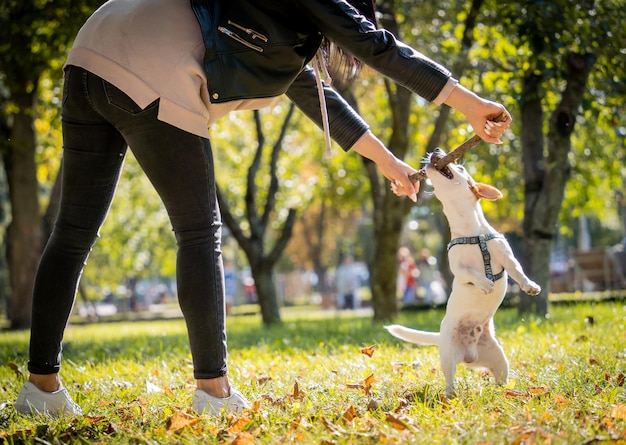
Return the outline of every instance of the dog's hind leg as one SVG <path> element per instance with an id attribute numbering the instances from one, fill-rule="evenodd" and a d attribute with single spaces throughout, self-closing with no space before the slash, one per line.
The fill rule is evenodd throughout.
<path id="1" fill-rule="evenodd" d="M 496 384 L 501 385 L 506 383 L 508 378 L 509 364 L 503 349 L 493 335 L 493 326 L 489 323 L 484 326 L 483 333 L 477 345 L 478 359 L 474 365 L 487 368 L 493 374 Z"/>
<path id="2" fill-rule="evenodd" d="M 445 390 L 445 394 L 447 398 L 453 398 L 455 395 L 455 385 L 454 377 L 458 361 L 455 356 L 455 354 L 450 351 L 442 352 L 440 349 L 440 357 L 441 367 L 445 380 L 446 387 Z"/>

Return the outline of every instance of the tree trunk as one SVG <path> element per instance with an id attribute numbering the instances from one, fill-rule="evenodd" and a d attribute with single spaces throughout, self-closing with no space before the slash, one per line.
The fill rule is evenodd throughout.
<path id="1" fill-rule="evenodd" d="M 37 92 L 25 93 L 19 104 L 21 111 L 14 116 L 9 152 L 5 154 L 5 162 L 12 212 L 12 220 L 7 229 L 7 260 L 11 290 L 11 297 L 9 307 L 9 318 L 12 330 L 30 328 L 33 284 L 41 251 L 41 223 L 38 198 L 38 184 L 36 175 L 35 154 L 36 140 L 31 113 Z"/>
<path id="2" fill-rule="evenodd" d="M 595 56 L 591 54 L 579 54 L 569 53 L 567 59 L 566 86 L 560 102 L 550 118 L 548 134 L 548 156 L 543 160 L 543 139 L 541 135 L 542 123 L 540 84 L 541 78 L 533 74 L 525 78 L 522 103 L 522 140 L 524 155 L 526 190 L 523 264 L 528 274 L 542 286 L 542 291 L 538 296 L 532 297 L 522 294 L 518 309 L 520 313 L 533 312 L 541 317 L 548 314 L 548 297 L 550 290 L 550 259 L 565 188 L 570 172 L 568 157 L 571 150 L 571 137 L 579 107 L 582 101 L 590 71 L 595 62 Z"/>
<path id="3" fill-rule="evenodd" d="M 375 252 L 371 266 L 371 287 L 375 321 L 389 321 L 397 315 L 398 309 L 396 290 L 398 267 L 397 258 L 400 236 L 405 218 L 411 206 L 391 193 L 385 183 L 381 184 L 374 167 L 371 163 L 365 162 L 371 182 L 374 207 L 374 220 Z M 408 142 L 409 120 L 413 93 L 397 85 L 395 93 L 388 88 L 389 105 L 392 113 L 392 134 L 388 144 L 390 150 L 400 159 L 404 159 L 408 150 Z M 467 64 L 468 52 L 473 41 L 472 36 L 477 16 L 482 4 L 482 0 L 474 0 L 466 20 L 461 52 L 453 67 L 454 73 L 458 78 Z M 437 145 L 445 132 L 445 128 L 450 112 L 449 107 L 442 107 L 433 132 L 425 150 L 432 151 Z M 393 1 L 389 0 L 380 5 L 381 12 L 388 18 L 382 25 L 398 36 L 398 26 L 393 15 L 395 6 Z M 449 236 L 447 229 L 443 236 Z"/>
<path id="4" fill-rule="evenodd" d="M 260 306 L 263 324 L 265 326 L 280 324 L 281 320 L 279 308 L 279 303 L 276 296 L 276 290 L 273 279 L 272 272 L 273 267 L 268 267 L 268 265 L 262 263 L 250 267 L 255 281 L 255 288 Z"/>

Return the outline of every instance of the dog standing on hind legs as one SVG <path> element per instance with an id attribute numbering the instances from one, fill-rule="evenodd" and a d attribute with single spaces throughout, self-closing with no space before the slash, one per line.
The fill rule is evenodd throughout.
<path id="1" fill-rule="evenodd" d="M 425 332 L 397 325 L 384 327 L 395 337 L 420 345 L 435 345 L 439 347 L 440 361 L 446 384 L 445 397 L 454 397 L 454 375 L 458 364 L 462 362 L 471 367 L 486 368 L 493 374 L 496 384 L 505 384 L 508 377 L 509 365 L 505 353 L 495 337 L 493 317 L 506 295 L 508 275 L 517 282 L 523 291 L 531 295 L 537 295 L 542 289 L 526 276 L 503 235 L 499 234 L 485 219 L 480 203 L 480 199 L 496 200 L 502 197 L 502 193 L 495 187 L 474 181 L 462 165 L 450 164 L 440 170 L 435 167 L 435 163 L 446 154 L 438 148 L 431 155 L 426 169 L 426 173 L 434 188 L 435 195 L 441 202 L 450 227 L 452 240 L 448 246 L 449 265 L 454 278 L 444 317 L 441 323 L 439 332 Z"/>

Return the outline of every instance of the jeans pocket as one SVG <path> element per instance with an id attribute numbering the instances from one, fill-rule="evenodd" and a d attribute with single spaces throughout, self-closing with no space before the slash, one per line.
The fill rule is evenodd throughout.
<path id="1" fill-rule="evenodd" d="M 103 87 L 108 103 L 117 108 L 130 114 L 135 115 L 145 111 L 147 111 L 158 106 L 158 99 L 151 103 L 143 109 L 137 104 L 125 93 L 118 88 L 103 79 Z"/>

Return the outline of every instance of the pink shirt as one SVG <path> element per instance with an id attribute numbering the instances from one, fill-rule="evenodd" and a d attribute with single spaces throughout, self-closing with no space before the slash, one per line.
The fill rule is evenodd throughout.
<path id="1" fill-rule="evenodd" d="M 100 7 L 86 22 L 80 30 L 70 51 L 66 64 L 82 67 L 108 81 L 126 93 L 142 108 L 160 98 L 158 119 L 198 136 L 208 138 L 208 128 L 218 119 L 231 111 L 257 109 L 270 105 L 275 99 L 240 100 L 219 104 L 212 104 L 209 100 L 206 75 L 202 66 L 204 47 L 199 25 L 188 0 L 110 0 Z"/>

